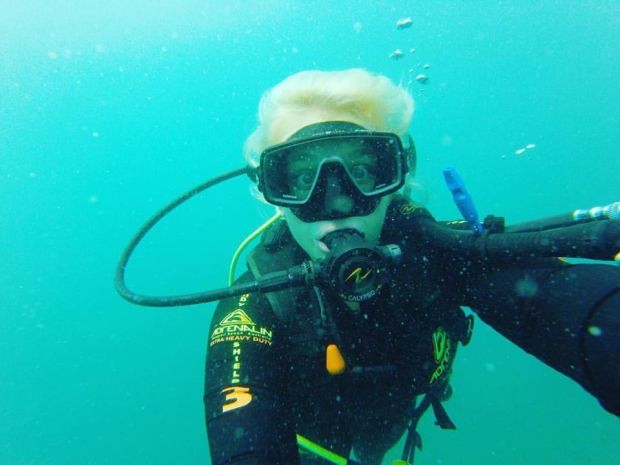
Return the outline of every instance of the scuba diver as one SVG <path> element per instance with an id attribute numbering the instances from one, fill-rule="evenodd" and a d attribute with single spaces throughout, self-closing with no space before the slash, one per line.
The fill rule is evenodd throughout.
<path id="1" fill-rule="evenodd" d="M 227 289 L 171 298 L 138 296 L 124 286 L 124 270 L 133 248 L 152 225 L 195 191 L 160 214 L 139 234 L 119 263 L 116 286 L 124 297 L 141 305 L 184 305 L 220 299 L 209 330 L 204 397 L 207 432 L 213 465 L 380 464 L 386 452 L 405 436 L 400 464 L 412 464 L 421 440 L 416 428 L 421 415 L 430 408 L 440 428 L 455 428 L 442 403 L 451 396 L 450 378 L 457 350 L 471 339 L 474 317 L 461 309 L 467 307 L 498 332 L 551 367 L 576 381 L 614 415 L 620 416 L 620 266 L 570 263 L 558 257 L 578 257 L 620 261 L 620 204 L 506 227 L 502 218 L 490 216 L 480 221 L 463 183 L 454 169 L 445 170 L 446 181 L 465 220 L 441 223 L 406 195 L 417 165 L 415 147 L 408 131 L 415 106 L 409 93 L 386 78 L 361 69 L 332 72 L 304 71 L 289 77 L 264 94 L 259 105 L 259 125 L 244 144 L 248 167 L 212 181 L 200 190 L 239 174 L 248 174 L 256 184 L 255 194 L 279 212 L 260 232 L 261 242 L 247 254 L 248 270 Z"/>

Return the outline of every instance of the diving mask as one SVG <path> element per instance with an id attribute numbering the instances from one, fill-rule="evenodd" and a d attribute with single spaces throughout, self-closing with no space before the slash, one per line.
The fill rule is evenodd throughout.
<path id="1" fill-rule="evenodd" d="M 307 126 L 292 135 L 286 142 L 272 146 L 262 152 L 257 173 L 259 189 L 268 203 L 289 208 L 304 222 L 368 215 L 377 207 L 380 198 L 396 191 L 403 186 L 408 169 L 408 159 L 413 159 L 413 143 L 408 150 L 404 148 L 398 135 L 392 133 L 371 131 L 352 123 L 336 121 L 319 123 Z M 335 196 L 349 198 L 350 208 L 341 210 L 327 208 L 328 201 Z"/>

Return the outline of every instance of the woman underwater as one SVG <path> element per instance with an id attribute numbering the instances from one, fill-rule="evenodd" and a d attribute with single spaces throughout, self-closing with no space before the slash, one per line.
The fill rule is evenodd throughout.
<path id="1" fill-rule="evenodd" d="M 415 425 L 429 406 L 441 428 L 454 428 L 442 404 L 451 394 L 449 381 L 457 348 L 470 340 L 474 319 L 460 308 L 466 305 L 498 332 L 551 367 L 576 381 L 614 415 L 620 416 L 620 267 L 600 264 L 571 265 L 557 257 L 582 257 L 606 260 L 620 259 L 620 203 L 605 209 L 507 227 L 500 218 L 488 217 L 480 224 L 455 173 L 447 172 L 450 187 L 469 221 L 441 223 L 401 192 L 415 169 L 415 148 L 408 132 L 414 109 L 412 96 L 385 77 L 358 68 L 337 72 L 307 71 L 292 75 L 264 94 L 259 107 L 259 125 L 244 144 L 249 167 L 233 174 L 250 174 L 262 199 L 275 206 L 280 214 L 262 234 L 261 241 L 248 255 L 248 270 L 228 289 L 178 298 L 152 298 L 135 295 L 124 286 L 123 273 L 129 255 L 144 233 L 138 235 L 119 264 L 116 286 L 125 298 L 144 305 L 182 305 L 220 299 L 209 332 L 204 400 L 208 436 L 213 465 L 279 465 L 337 463 L 379 465 L 386 451 L 407 433 L 400 464 L 412 463 L 420 442 Z M 146 231 L 164 214 L 165 210 L 145 227 Z M 205 186 L 230 178 L 225 174 Z"/>
<path id="2" fill-rule="evenodd" d="M 450 395 L 449 379 L 458 344 L 467 344 L 473 326 L 460 307 L 469 306 L 484 321 L 526 351 L 583 385 L 609 411 L 620 416 L 620 268 L 602 265 L 569 265 L 553 256 L 541 257 L 530 249 L 519 252 L 511 249 L 509 234 L 497 234 L 507 242 L 485 243 L 482 236 L 437 224 L 429 213 L 398 193 L 415 167 L 415 150 L 407 133 L 415 106 L 410 95 L 387 79 L 358 68 L 339 72 L 306 71 L 291 76 L 267 92 L 259 104 L 259 126 L 246 142 L 246 154 L 264 200 L 278 208 L 283 218 L 272 225 L 248 259 L 249 269 L 240 279 L 241 284 L 310 259 L 331 267 L 329 253 L 396 244 L 398 250 L 380 250 L 388 264 L 383 267 L 353 263 L 342 276 L 345 289 L 316 284 L 268 293 L 248 293 L 221 301 L 212 320 L 206 368 L 205 402 L 207 426 L 213 465 L 323 463 L 311 455 L 298 453 L 296 437 L 347 458 L 352 452 L 363 465 L 376 465 L 416 419 L 422 406 L 432 405 L 441 427 L 453 427 L 440 403 Z M 417 439 L 413 430 L 403 460 L 411 460 Z M 616 235 L 610 258 L 620 251 L 620 236 Z M 361 285 L 361 292 L 349 292 L 346 284 Z M 415 408 L 414 399 L 422 394 L 427 398 Z M 373 273 L 376 281 L 364 288 Z"/>

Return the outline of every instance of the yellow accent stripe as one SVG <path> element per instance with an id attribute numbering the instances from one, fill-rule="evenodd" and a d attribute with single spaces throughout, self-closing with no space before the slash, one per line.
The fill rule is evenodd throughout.
<path id="1" fill-rule="evenodd" d="M 234 276 L 237 263 L 243 251 L 251 241 L 252 241 L 281 216 L 280 212 L 278 212 L 268 220 L 262 225 L 253 232 L 238 246 L 233 256 L 229 269 L 228 285 L 231 286 L 234 281 Z"/>
<path id="2" fill-rule="evenodd" d="M 303 448 L 320 457 L 336 465 L 347 465 L 348 460 L 345 458 L 321 446 L 298 434 L 296 436 L 298 445 Z"/>

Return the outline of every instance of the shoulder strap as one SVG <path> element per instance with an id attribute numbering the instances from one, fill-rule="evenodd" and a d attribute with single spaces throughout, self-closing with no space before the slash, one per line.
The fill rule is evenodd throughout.
<path id="1" fill-rule="evenodd" d="M 433 393 L 427 393 L 417 407 L 414 399 L 413 410 L 407 430 L 407 434 L 402 454 L 401 455 L 401 460 L 410 465 L 414 464 L 415 448 L 422 450 L 422 440 L 420 435 L 417 431 L 417 426 L 419 421 L 428 408 L 432 406 L 436 421 L 435 423 L 443 429 L 456 429 L 455 425 L 451 420 L 442 404 L 442 401 Z"/>
<path id="2" fill-rule="evenodd" d="M 277 271 L 285 269 L 292 265 L 297 255 L 295 249 L 294 242 L 285 221 L 281 220 L 276 222 L 265 231 L 261 237 L 261 243 L 250 252 L 247 258 L 247 264 L 248 268 L 254 277 L 257 278 L 273 271 Z M 277 317 L 281 320 L 286 320 L 289 316 L 290 303 L 294 294 L 294 290 L 290 289 L 266 293 L 265 295 L 273 310 Z"/>

